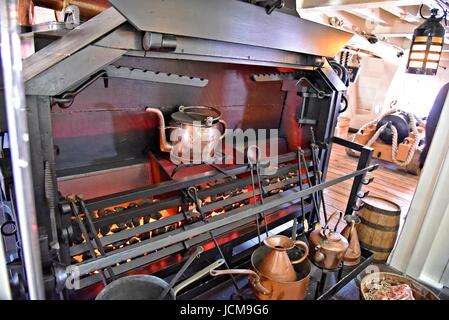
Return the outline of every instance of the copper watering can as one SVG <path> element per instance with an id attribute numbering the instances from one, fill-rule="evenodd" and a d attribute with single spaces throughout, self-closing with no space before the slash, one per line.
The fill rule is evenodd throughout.
<path id="1" fill-rule="evenodd" d="M 299 241 L 295 241 L 283 236 L 267 237 L 264 242 L 266 245 L 259 248 L 254 251 L 251 257 L 251 269 L 213 270 L 209 273 L 213 276 L 218 276 L 230 274 L 235 274 L 248 275 L 249 285 L 256 297 L 261 300 L 303 300 L 306 295 L 309 282 L 311 269 L 310 264 L 307 258 L 308 252 L 307 245 L 303 242 Z M 300 248 L 305 251 L 299 259 L 292 261 L 288 260 L 287 250 L 293 250 L 296 248 Z M 283 273 L 288 273 L 290 281 L 283 281 L 288 278 Z M 269 272 L 272 277 L 262 272 L 265 267 L 265 272 Z M 294 278 L 290 277 L 292 269 L 294 274 Z M 275 267 L 278 263 L 279 269 Z"/>
<path id="2" fill-rule="evenodd" d="M 301 263 L 307 258 L 309 250 L 307 244 L 302 241 L 294 241 L 287 237 L 282 235 L 276 235 L 266 238 L 263 242 L 270 250 L 258 267 L 259 271 L 266 276 L 274 280 L 282 282 L 296 281 L 297 277 L 293 265 Z M 300 258 L 294 261 L 290 261 L 287 251 L 294 249 L 296 247 L 304 250 L 304 255 Z"/>
<path id="3" fill-rule="evenodd" d="M 349 246 L 348 241 L 341 234 L 336 231 L 337 227 L 341 220 L 343 212 L 339 211 L 335 211 L 329 218 L 327 224 L 321 229 L 312 231 L 309 237 L 309 248 L 311 260 L 319 267 L 325 269 L 334 269 L 338 267 L 342 261 Z M 333 230 L 328 227 L 329 223 L 336 214 L 339 214 L 339 218 Z"/>

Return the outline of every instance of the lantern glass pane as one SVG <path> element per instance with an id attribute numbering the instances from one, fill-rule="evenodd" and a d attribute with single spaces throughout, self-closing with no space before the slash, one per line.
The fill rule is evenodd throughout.
<path id="1" fill-rule="evenodd" d="M 426 36 L 417 36 L 416 38 L 415 36 L 414 43 L 427 43 L 428 37 Z"/>
<path id="2" fill-rule="evenodd" d="M 433 37 L 432 40 L 433 43 L 437 43 L 442 44 L 443 42 L 443 37 Z"/>
<path id="3" fill-rule="evenodd" d="M 427 47 L 427 45 L 421 44 L 415 44 L 414 46 L 413 44 L 412 51 L 426 51 Z"/>
<path id="4" fill-rule="evenodd" d="M 424 60 L 425 58 L 425 53 L 421 53 L 413 52 L 412 54 L 411 52 L 410 59 L 417 60 Z"/>
<path id="5" fill-rule="evenodd" d="M 430 60 L 435 61 L 439 61 L 440 57 L 440 55 L 435 53 L 429 53 L 427 59 Z"/>
<path id="6" fill-rule="evenodd" d="M 414 68 L 422 68 L 423 66 L 423 61 L 410 61 L 409 66 L 409 67 Z"/>
<path id="7" fill-rule="evenodd" d="M 426 69 L 437 69 L 438 67 L 438 63 L 434 62 L 427 62 L 426 65 Z"/>
<path id="8" fill-rule="evenodd" d="M 442 46 L 436 45 L 431 45 L 429 51 L 435 52 L 439 52 L 438 53 L 442 51 Z"/>

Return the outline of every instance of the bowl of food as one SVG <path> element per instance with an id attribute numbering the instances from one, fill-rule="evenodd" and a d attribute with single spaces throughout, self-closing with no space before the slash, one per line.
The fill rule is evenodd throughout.
<path id="1" fill-rule="evenodd" d="M 375 272 L 367 275 L 362 279 L 360 285 L 361 297 L 365 300 L 440 300 L 432 291 L 414 280 L 397 274 L 386 272 Z"/>

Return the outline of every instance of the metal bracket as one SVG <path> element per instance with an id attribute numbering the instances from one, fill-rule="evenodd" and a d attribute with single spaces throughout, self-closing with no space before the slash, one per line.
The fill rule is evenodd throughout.
<path id="1" fill-rule="evenodd" d="M 107 73 L 108 77 L 117 78 L 123 78 L 127 79 L 147 81 L 152 82 L 174 84 L 181 85 L 185 85 L 199 87 L 205 87 L 208 83 L 207 79 L 181 75 L 169 73 L 165 73 L 157 71 L 153 71 L 141 69 L 131 68 L 119 66 L 110 65 L 104 69 Z"/>
<path id="2" fill-rule="evenodd" d="M 208 83 L 207 79 L 168 73 L 156 72 L 147 70 L 124 67 L 119 66 L 109 65 L 102 70 L 98 71 L 82 84 L 73 90 L 51 98 L 51 105 L 57 104 L 61 108 L 65 109 L 70 107 L 73 104 L 75 96 L 88 87 L 99 78 L 103 77 L 105 89 L 109 84 L 109 78 L 122 78 L 134 80 L 138 80 L 161 83 L 165 83 L 182 85 L 186 85 L 198 87 L 205 87 Z"/>
<path id="3" fill-rule="evenodd" d="M 73 104 L 75 96 L 91 85 L 91 84 L 101 77 L 107 75 L 105 70 L 100 70 L 92 76 L 82 84 L 72 91 L 65 92 L 61 95 L 57 96 L 51 98 L 51 105 L 57 104 L 60 108 L 64 109 L 68 108 Z M 107 78 L 104 78 L 104 84 L 107 89 L 108 83 Z"/>
<path id="4" fill-rule="evenodd" d="M 291 72 L 289 73 L 281 73 L 261 74 L 253 74 L 251 77 L 252 80 L 258 82 L 279 81 L 286 81 L 290 80 L 291 81 L 295 81 L 299 77 L 299 73 L 297 72 Z"/>

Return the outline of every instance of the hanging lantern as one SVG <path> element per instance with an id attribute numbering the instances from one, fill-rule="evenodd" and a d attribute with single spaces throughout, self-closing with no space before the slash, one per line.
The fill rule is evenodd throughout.
<path id="1" fill-rule="evenodd" d="M 439 64 L 444 43 L 445 28 L 441 23 L 442 19 L 445 18 L 445 14 L 441 17 L 437 17 L 438 9 L 431 9 L 431 16 L 421 25 L 416 29 L 415 29 L 410 51 L 407 67 L 407 73 L 426 75 L 436 75 Z"/>

